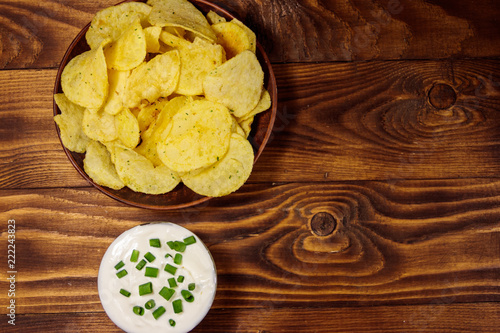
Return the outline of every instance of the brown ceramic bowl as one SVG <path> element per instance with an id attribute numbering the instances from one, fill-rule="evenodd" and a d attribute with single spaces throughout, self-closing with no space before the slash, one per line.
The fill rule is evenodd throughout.
<path id="1" fill-rule="evenodd" d="M 85 172 L 83 166 L 83 161 L 85 154 L 76 153 L 70 151 L 62 145 L 65 152 L 70 161 L 79 173 L 91 184 L 103 193 L 123 203 L 137 207 L 159 210 L 167 210 L 176 209 L 193 206 L 209 200 L 210 198 L 195 193 L 181 183 L 175 189 L 168 193 L 160 195 L 152 195 L 135 192 L 127 188 L 119 190 L 115 190 L 96 184 Z M 272 105 L 270 109 L 257 115 L 254 120 L 251 133 L 248 138 L 254 149 L 255 156 L 254 163 L 256 162 L 263 150 L 271 134 L 276 115 L 277 107 L 277 90 L 275 77 L 269 60 L 262 46 L 257 42 L 257 56 L 265 73 L 264 86 L 270 93 Z M 54 94 L 62 92 L 60 80 L 63 69 L 70 60 L 77 55 L 90 49 L 84 37 L 90 25 L 90 22 L 82 30 L 73 41 L 66 52 L 60 64 L 55 83 L 54 90 Z M 204 13 L 208 13 L 209 9 L 230 20 L 236 17 L 224 9 L 216 5 L 204 0 L 190 0 L 194 5 Z M 60 114 L 60 110 L 54 101 L 53 106 L 54 115 Z M 59 129 L 56 124 L 57 132 L 60 138 Z"/>

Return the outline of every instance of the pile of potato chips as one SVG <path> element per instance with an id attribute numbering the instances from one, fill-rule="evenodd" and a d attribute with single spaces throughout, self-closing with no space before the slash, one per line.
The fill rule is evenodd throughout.
<path id="1" fill-rule="evenodd" d="M 69 60 L 61 75 L 62 92 L 53 96 L 61 112 L 55 118 L 64 146 L 71 151 L 85 153 L 84 170 L 97 184 L 119 190 L 125 186 L 135 191 L 150 194 L 168 193 L 181 182 L 198 194 L 214 197 L 226 195 L 240 188 L 248 178 L 253 166 L 254 155 L 252 147 L 247 139 L 255 115 L 270 108 L 271 97 L 264 87 L 264 74 L 256 55 L 256 38 L 254 33 L 241 22 L 235 19 L 229 21 L 212 11 L 205 15 L 187 0 L 150 0 L 146 2 L 128 2 L 104 9 L 96 14 L 86 34 L 86 40 L 91 49 Z"/>

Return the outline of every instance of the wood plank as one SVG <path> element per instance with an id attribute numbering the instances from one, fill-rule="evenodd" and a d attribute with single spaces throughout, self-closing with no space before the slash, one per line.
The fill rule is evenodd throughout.
<path id="1" fill-rule="evenodd" d="M 268 186 L 248 185 L 234 195 L 211 200 L 199 206 L 172 212 L 159 212 L 129 208 L 89 188 L 73 189 L 0 190 L 0 220 L 16 219 L 16 298 L 18 314 L 101 311 L 95 282 L 101 258 L 111 241 L 124 231 L 141 223 L 156 221 L 170 221 L 181 224 L 199 235 L 211 250 L 218 270 L 218 290 L 214 305 L 216 309 L 233 308 L 301 307 L 305 302 L 311 307 L 331 306 L 425 304 L 436 302 L 500 302 L 500 181 L 496 179 L 426 181 L 318 183 Z M 0 289 L 7 290 L 6 271 L 0 273 Z M 315 227 L 318 214 L 327 216 L 320 230 Z M 7 226 L 2 224 L 0 242 L 7 242 Z M 8 298 L 7 293 L 0 295 L 0 303 L 5 304 Z M 329 228 L 331 233 L 321 233 Z"/>
<path id="2" fill-rule="evenodd" d="M 457 60 L 453 61 L 430 61 L 302 64 L 278 64 L 274 66 L 279 88 L 279 100 L 277 120 L 270 142 L 255 167 L 249 182 L 305 182 L 310 181 L 412 179 L 480 177 L 497 177 L 500 173 L 500 113 L 500 60 Z M 83 186 L 88 185 L 73 168 L 62 151 L 52 118 L 52 89 L 56 70 L 11 70 L 0 72 L 0 85 L 5 91 L 0 97 L 0 116 L 7 121 L 0 122 L 0 188 L 25 188 Z M 436 107 L 430 103 L 429 93 L 439 90 L 434 100 Z M 442 103 L 452 103 L 451 107 L 442 109 Z M 432 89 L 438 85 L 449 89 Z"/>
<path id="3" fill-rule="evenodd" d="M 207 316 L 193 332 L 235 332 L 239 331 L 252 332 L 335 332 L 461 332 L 469 331 L 480 332 L 497 332 L 500 321 L 500 311 L 498 303 L 458 304 L 449 304 L 437 302 L 425 305 L 413 306 L 398 306 L 323 308 L 280 308 L 276 307 L 264 309 L 212 309 Z M 36 315 L 17 315 L 16 320 L 16 327 L 22 328 L 24 332 L 37 331 L 60 331 L 121 332 L 107 317 L 103 312 L 93 312 L 91 313 L 67 313 Z M 4 319 L 0 324 L 0 329 L 4 330 L 10 328 Z"/>
<path id="4" fill-rule="evenodd" d="M 232 12 L 257 33 L 258 39 L 264 46 L 273 62 L 299 62 L 364 60 L 457 58 L 472 57 L 498 57 L 500 53 L 500 28 L 496 19 L 500 14 L 500 5 L 496 0 L 490 0 L 473 3 L 469 1 L 435 0 L 431 1 L 417 0 L 377 0 L 363 1 L 359 0 L 323 1 L 247 1 L 219 0 L 214 2 Z M 120 1 L 106 0 L 101 1 L 51 0 L 35 4 L 27 0 L 4 0 L 0 6 L 0 44 L 2 48 L 0 54 L 0 68 L 38 68 L 57 67 L 66 49 L 77 34 L 91 19 L 96 12 Z"/>
<path id="5" fill-rule="evenodd" d="M 0 72 L 0 86 L 4 89 L 1 97 L 0 116 L 3 120 L 0 125 L 0 187 L 45 187 L 50 184 L 57 187 L 66 185 L 77 186 L 84 186 L 89 185 L 72 167 L 62 149 L 53 119 L 53 104 L 52 93 L 56 75 L 56 70 L 11 70 Z"/>
<path id="6" fill-rule="evenodd" d="M 279 102 L 277 119 L 271 140 L 254 170 L 259 177 L 279 182 L 367 179 L 401 179 L 479 177 L 494 177 L 498 176 L 500 119 L 498 111 L 500 106 L 500 64 L 497 60 L 479 61 L 460 61 L 377 62 L 336 64 L 290 64 L 274 67 L 277 73 Z M 445 88 L 434 94 L 436 86 Z"/>

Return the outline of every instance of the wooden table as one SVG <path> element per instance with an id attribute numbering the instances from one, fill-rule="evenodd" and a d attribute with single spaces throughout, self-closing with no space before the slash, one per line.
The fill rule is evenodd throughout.
<path id="1" fill-rule="evenodd" d="M 71 41 L 99 9 L 115 4 L 116 0 L 85 1 L 69 0 L 5 0 L 0 2 L 0 215 L 2 263 L 0 273 L 0 331 L 39 332 L 108 332 L 119 331 L 103 311 L 97 293 L 96 279 L 101 257 L 114 238 L 129 228 L 149 221 L 173 221 L 197 233 L 208 244 L 217 264 L 219 285 L 213 308 L 195 332 L 343 332 L 500 331 L 500 2 L 493 0 L 333 0 L 215 1 L 253 28 L 272 61 L 277 80 L 279 97 L 278 113 L 272 137 L 246 185 L 236 193 L 192 208 L 163 212 L 127 207 L 95 190 L 75 171 L 61 148 L 52 117 L 52 90 L 59 62 Z M 15 219 L 15 267 L 8 268 L 8 252 L 10 221 Z M 15 300 L 15 326 L 9 325 L 8 307 Z"/>

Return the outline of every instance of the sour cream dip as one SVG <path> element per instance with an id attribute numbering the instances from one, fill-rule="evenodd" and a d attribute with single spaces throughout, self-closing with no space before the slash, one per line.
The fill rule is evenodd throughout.
<path id="1" fill-rule="evenodd" d="M 176 224 L 165 222 L 159 222 L 137 226 L 124 232 L 112 242 L 102 259 L 98 275 L 98 292 L 103 307 L 107 315 L 119 328 L 129 333 L 176 332 L 189 332 L 201 322 L 208 312 L 215 297 L 217 278 L 214 261 L 208 249 L 198 237 L 187 229 Z"/>

